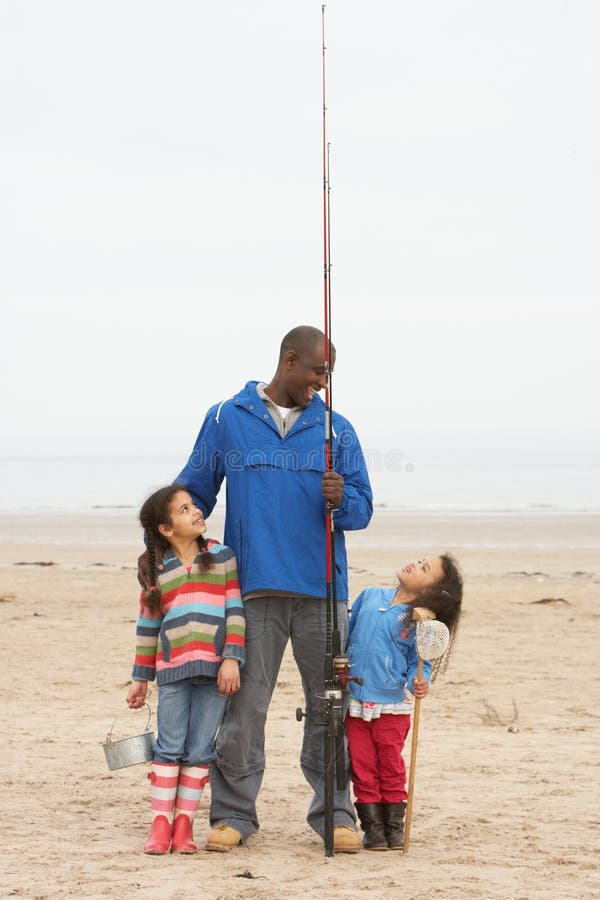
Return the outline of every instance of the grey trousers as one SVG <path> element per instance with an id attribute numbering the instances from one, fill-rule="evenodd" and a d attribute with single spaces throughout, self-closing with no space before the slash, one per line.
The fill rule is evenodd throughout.
<path id="1" fill-rule="evenodd" d="M 324 727 L 315 723 L 321 718 L 324 669 L 326 604 L 324 600 L 304 599 L 286 596 L 249 599 L 246 603 L 246 664 L 241 670 L 241 689 L 230 697 L 225 717 L 217 738 L 217 757 L 211 771 L 211 826 L 228 825 L 240 832 L 244 841 L 259 828 L 256 801 L 263 779 L 265 764 L 264 746 L 266 717 L 287 642 L 291 639 L 294 656 L 302 678 L 308 717 L 304 719 L 304 734 L 300 761 L 303 774 L 315 793 L 308 809 L 307 822 L 320 836 L 324 837 Z M 354 826 L 356 819 L 348 788 L 335 794 L 334 824 Z M 347 643 L 348 619 L 346 604 L 338 601 L 338 620 L 343 649 Z M 295 712 L 290 708 L 290 728 L 295 726 Z M 282 798 L 281 816 L 286 816 L 285 798 Z"/>

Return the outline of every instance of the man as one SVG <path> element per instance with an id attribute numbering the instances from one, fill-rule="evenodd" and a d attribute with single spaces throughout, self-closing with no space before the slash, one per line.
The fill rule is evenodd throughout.
<path id="1" fill-rule="evenodd" d="M 246 613 L 247 662 L 241 673 L 241 690 L 232 697 L 218 738 L 216 763 L 211 776 L 211 826 L 206 849 L 223 850 L 244 842 L 259 827 L 255 804 L 264 774 L 264 734 L 267 712 L 287 642 L 290 638 L 302 679 L 309 716 L 305 721 L 301 763 L 303 774 L 315 792 L 306 821 L 323 838 L 324 832 L 323 726 L 314 723 L 323 689 L 323 665 L 325 649 L 325 517 L 327 502 L 334 505 L 336 575 L 339 625 L 344 647 L 347 637 L 347 566 L 343 531 L 366 528 L 372 515 L 372 493 L 360 444 L 349 421 L 333 413 L 333 471 L 325 472 L 325 405 L 317 393 L 327 385 L 323 332 L 309 326 L 301 326 L 288 333 L 282 341 L 277 369 L 269 384 L 250 382 L 234 397 L 209 410 L 189 460 L 177 480 L 185 485 L 206 517 L 211 513 L 224 477 L 228 480 L 224 542 L 236 553 Z M 355 815 L 348 789 L 335 794 L 334 851 L 357 852 L 361 845 L 355 827 Z"/>

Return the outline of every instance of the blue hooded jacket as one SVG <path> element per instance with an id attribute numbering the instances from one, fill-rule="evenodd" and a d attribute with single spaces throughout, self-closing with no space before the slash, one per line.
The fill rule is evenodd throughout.
<path id="1" fill-rule="evenodd" d="M 363 686 L 351 681 L 348 686 L 353 697 L 363 701 L 388 704 L 402 702 L 406 697 L 405 688 L 412 689 L 412 681 L 417 674 L 419 661 L 414 630 L 411 626 L 412 614 L 411 606 L 404 604 L 391 605 L 396 593 L 396 588 L 366 587 L 353 602 L 350 614 L 348 652 L 350 663 L 350 674 L 363 679 Z M 429 681 L 432 665 L 430 661 L 423 660 L 423 678 Z"/>
<path id="2" fill-rule="evenodd" d="M 258 382 L 251 381 L 234 397 L 213 407 L 208 411 L 189 460 L 177 480 L 186 487 L 207 518 L 214 507 L 222 481 L 226 478 L 226 513 L 224 543 L 234 551 L 238 562 L 242 595 L 263 590 L 324 597 L 326 585 L 325 500 L 322 494 L 321 482 L 325 467 L 325 405 L 317 394 L 283 438 L 256 389 Z M 334 435 L 332 447 L 333 467 L 345 480 L 343 500 L 334 515 L 337 598 L 348 599 L 347 567 L 344 531 L 366 528 L 372 515 L 372 494 L 364 457 L 356 433 L 347 419 L 334 412 L 332 422 Z"/>

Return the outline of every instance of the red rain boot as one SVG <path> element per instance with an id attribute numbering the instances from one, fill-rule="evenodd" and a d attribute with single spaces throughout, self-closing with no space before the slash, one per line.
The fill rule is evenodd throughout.
<path id="1" fill-rule="evenodd" d="M 171 843 L 171 833 L 180 768 L 178 764 L 170 764 L 153 762 L 148 777 L 150 781 L 150 796 L 153 818 L 150 833 L 144 848 L 145 853 L 156 855 L 168 854 Z"/>
<path id="2" fill-rule="evenodd" d="M 180 813 L 175 819 L 173 827 L 171 848 L 173 852 L 187 854 L 195 853 L 198 849 L 193 840 L 193 831 L 192 822 L 186 813 Z"/>
<path id="3" fill-rule="evenodd" d="M 209 778 L 209 766 L 183 766 L 180 768 L 175 808 L 172 841 L 172 852 L 188 854 L 197 852 L 197 847 L 193 840 L 193 824 L 201 797 L 205 786 Z"/>
<path id="4" fill-rule="evenodd" d="M 168 853 L 171 845 L 171 824 L 165 815 L 157 815 L 152 822 L 149 836 L 144 848 L 145 854 L 160 855 Z"/>

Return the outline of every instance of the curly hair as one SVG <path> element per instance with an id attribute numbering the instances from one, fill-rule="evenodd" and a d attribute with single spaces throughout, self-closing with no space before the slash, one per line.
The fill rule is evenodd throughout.
<path id="1" fill-rule="evenodd" d="M 450 634 L 450 640 L 447 648 L 442 657 L 433 661 L 431 681 L 446 670 L 462 611 L 463 579 L 457 562 L 451 554 L 445 553 L 439 557 L 442 563 L 443 575 L 441 580 L 421 592 L 408 604 L 413 607 L 426 607 L 434 613 L 436 618 L 447 626 Z"/>

